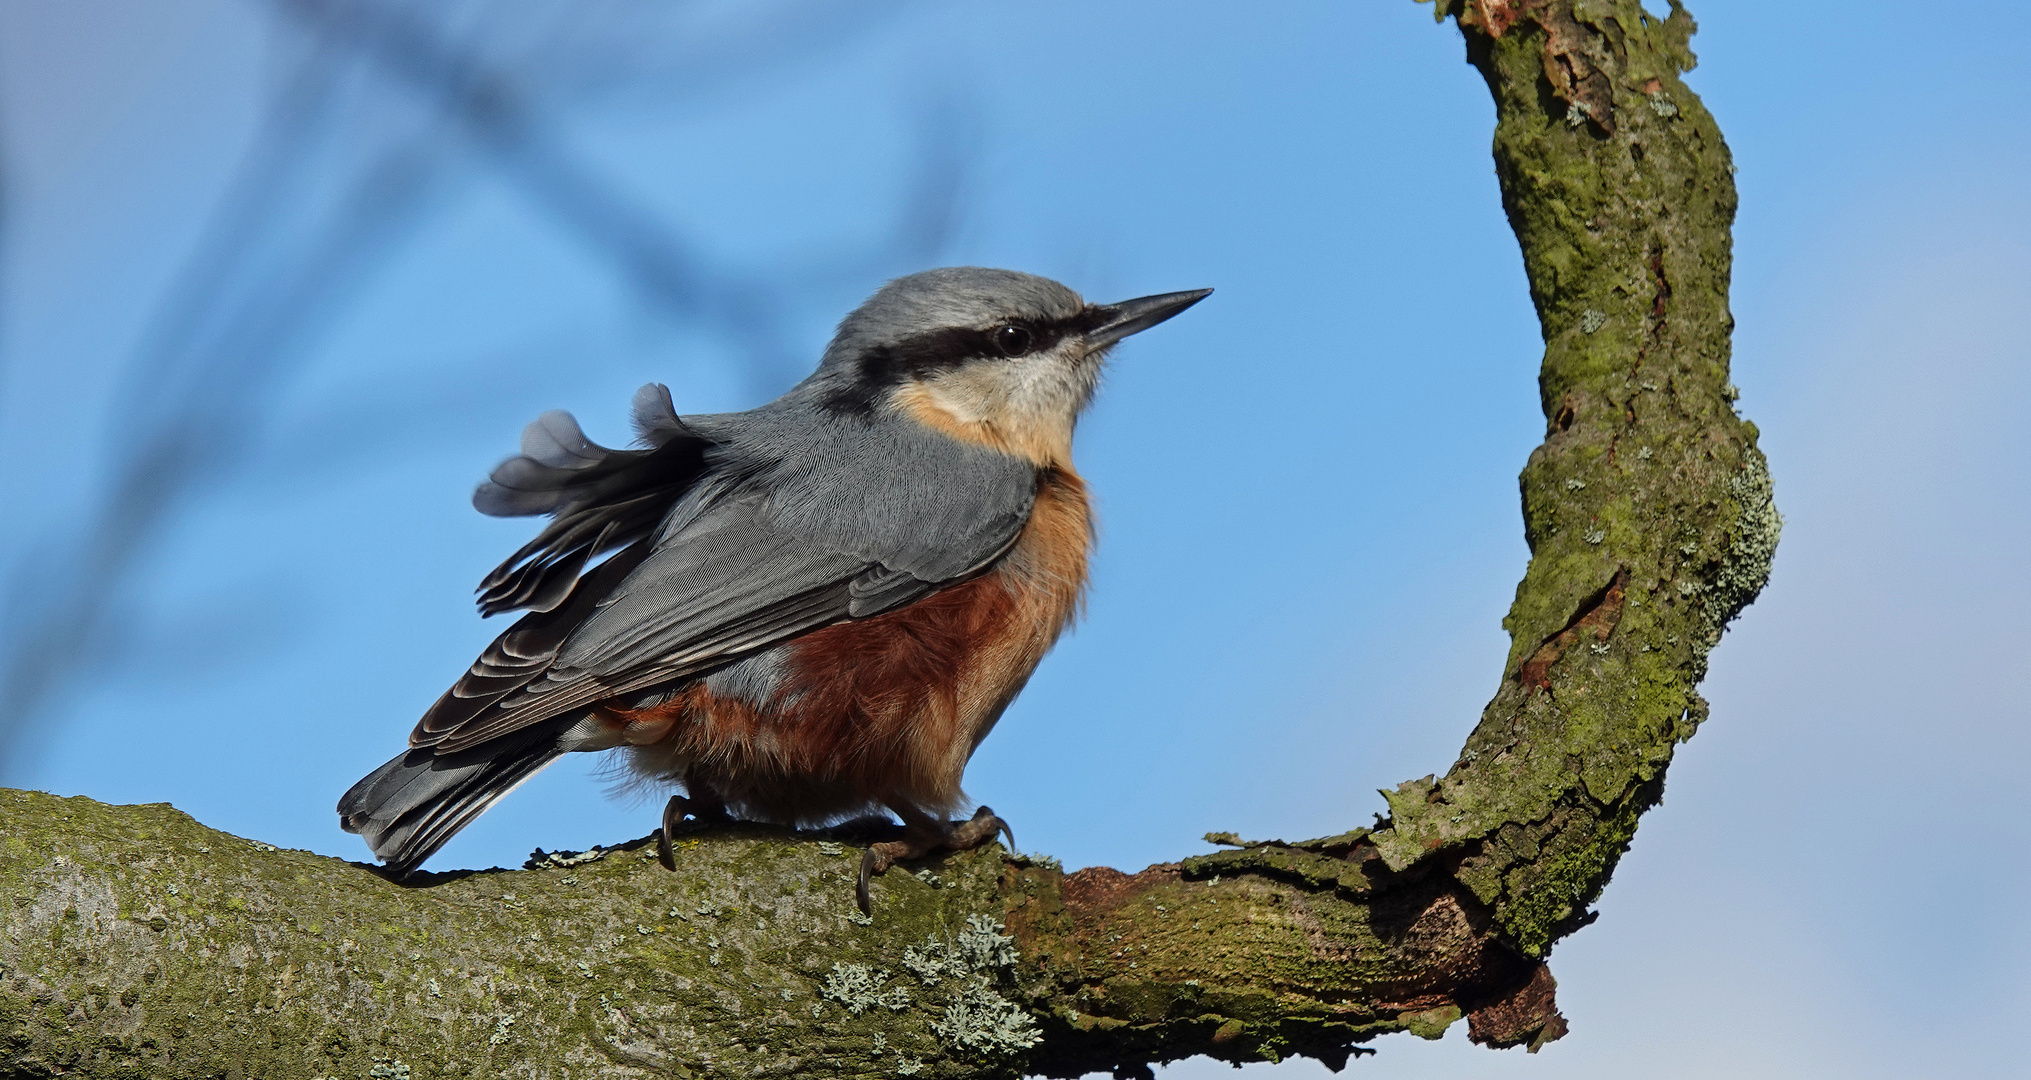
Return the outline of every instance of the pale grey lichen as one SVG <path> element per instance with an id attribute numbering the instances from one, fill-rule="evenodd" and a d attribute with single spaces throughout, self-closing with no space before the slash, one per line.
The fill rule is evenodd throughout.
<path id="1" fill-rule="evenodd" d="M 1728 482 L 1728 491 L 1737 508 L 1737 517 L 1718 572 L 1702 599 L 1702 612 L 1709 623 L 1702 651 L 1717 643 L 1724 626 L 1739 614 L 1766 586 L 1784 521 L 1775 506 L 1773 484 L 1766 462 L 1760 454 L 1752 454 Z"/>
<path id="2" fill-rule="evenodd" d="M 1596 309 L 1589 308 L 1583 311 L 1580 321 L 1580 328 L 1584 334 L 1592 335 L 1602 328 L 1608 320 L 1607 314 Z"/>
<path id="3" fill-rule="evenodd" d="M 990 970 L 1003 971 L 1012 970 L 1019 959 L 1013 936 L 1002 933 L 1005 928 L 1002 924 L 985 915 L 968 916 L 967 925 L 958 935 L 958 942 L 963 959 L 976 971 L 983 972 Z"/>
<path id="4" fill-rule="evenodd" d="M 945 979 L 961 979 L 972 975 L 995 976 L 1013 969 L 1019 958 L 1013 937 L 1002 932 L 1005 927 L 990 917 L 976 914 L 968 917 L 966 925 L 952 940 L 929 935 L 921 946 L 906 947 L 902 964 L 926 986 L 935 985 Z"/>
<path id="5" fill-rule="evenodd" d="M 366 1074 L 369 1080 L 411 1080 L 413 1070 L 405 1063 L 396 1059 L 376 1058 L 375 1063 Z"/>
<path id="6" fill-rule="evenodd" d="M 1676 117 L 1679 113 L 1679 109 L 1671 99 L 1661 91 L 1649 95 L 1649 106 L 1656 115 L 1666 118 Z"/>
<path id="7" fill-rule="evenodd" d="M 495 1027 L 488 1039 L 490 1045 L 498 1046 L 507 1043 L 511 1037 L 510 1031 L 516 1021 L 515 1015 L 503 1015 L 496 1018 Z"/>
<path id="8" fill-rule="evenodd" d="M 863 964 L 848 962 L 835 962 L 820 991 L 821 995 L 842 1005 L 853 1015 L 858 1015 L 870 1008 L 879 1007 L 900 1011 L 909 1007 L 911 1000 L 906 989 L 896 985 L 884 991 L 880 987 L 890 979 L 890 972 L 878 972 Z"/>
<path id="9" fill-rule="evenodd" d="M 906 947 L 901 961 L 903 966 L 925 985 L 934 986 L 947 977 L 962 977 L 969 973 L 964 964 L 958 957 L 952 945 L 934 935 L 927 938 L 923 945 Z"/>
<path id="10" fill-rule="evenodd" d="M 1042 1035 L 1035 1022 L 1026 1011 L 993 989 L 984 978 L 975 977 L 946 1008 L 942 1017 L 931 1026 L 944 1041 L 968 1051 L 990 1057 L 1012 1056 L 1041 1041 Z"/>
<path id="11" fill-rule="evenodd" d="M 596 846 L 584 851 L 567 851 L 547 852 L 541 847 L 534 849 L 524 864 L 523 869 L 527 870 L 568 868 L 600 860 L 607 856 L 613 849 Z"/>
<path id="12" fill-rule="evenodd" d="M 1042 1033 L 1029 1013 L 997 989 L 1011 982 L 1019 954 L 1004 925 L 989 916 L 975 914 L 951 939 L 932 935 L 920 945 L 905 948 L 902 964 L 927 988 L 956 982 L 956 990 L 931 1028 L 944 1042 L 968 1053 L 996 1059 L 1010 1058 L 1041 1040 Z"/>

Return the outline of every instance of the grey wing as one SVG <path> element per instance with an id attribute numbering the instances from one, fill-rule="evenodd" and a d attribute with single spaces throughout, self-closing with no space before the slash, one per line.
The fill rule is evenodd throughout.
<path id="1" fill-rule="evenodd" d="M 589 441 L 568 412 L 545 412 L 524 431 L 520 454 L 500 464 L 474 494 L 474 507 L 491 516 L 554 515 L 553 522 L 482 580 L 477 596 L 481 615 L 488 616 L 519 608 L 545 613 L 566 603 L 590 560 L 637 542 L 657 527 L 674 504 L 707 473 L 706 456 L 712 444 L 684 425 L 671 408 L 667 388 L 651 383 L 637 392 L 633 412 L 636 426 L 649 450 L 612 450 Z"/>
<path id="2" fill-rule="evenodd" d="M 1034 494 L 1034 473 L 947 493 L 946 502 L 963 504 L 947 517 L 965 524 L 938 534 L 940 520 L 919 521 L 915 530 L 815 514 L 784 501 L 782 488 L 751 484 L 740 490 L 701 491 L 675 511 L 655 540 L 642 540 L 593 570 L 558 609 L 528 616 L 500 638 L 420 722 L 411 741 L 450 754 L 600 701 L 704 672 L 738 655 L 847 619 L 893 609 L 993 563 L 1018 538 Z M 906 498 L 885 509 L 862 502 L 836 509 L 864 515 L 913 514 L 922 508 Z"/>

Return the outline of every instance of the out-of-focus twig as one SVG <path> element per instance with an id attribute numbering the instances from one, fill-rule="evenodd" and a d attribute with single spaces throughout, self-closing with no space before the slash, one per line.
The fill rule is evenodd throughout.
<path id="1" fill-rule="evenodd" d="M 624 51 L 637 71 L 651 72 L 656 43 L 637 20 L 604 21 L 580 5 L 475 4 L 457 10 L 356 0 L 273 0 L 305 43 L 205 235 L 159 306 L 152 329 L 119 372 L 103 493 L 86 519 L 32 544 L 6 576 L 0 627 L 0 763 L 83 672 L 103 663 L 104 630 L 128 602 L 136 571 L 179 519 L 219 488 L 245 458 L 275 393 L 307 358 L 328 324 L 428 217 L 434 201 L 469 162 L 511 182 L 539 212 L 577 235 L 660 313 L 728 340 L 756 389 L 779 389 L 796 367 L 785 325 L 804 292 L 836 273 L 894 272 L 935 252 L 949 234 L 963 180 L 963 115 L 930 113 L 924 162 L 895 230 L 869 250 L 831 251 L 812 262 L 825 273 L 744 271 L 707 258 L 675 228 L 573 152 L 553 127 L 545 86 L 613 94 L 613 75 L 589 76 L 572 68 Z M 749 34 L 753 47 L 810 48 L 808 34 Z M 529 29 L 512 63 L 483 54 L 518 27 Z M 670 53 L 705 55 L 700 42 L 665 36 Z M 717 70 L 729 79 L 742 70 L 722 54 Z M 684 89 L 703 96 L 711 84 L 693 78 Z"/>

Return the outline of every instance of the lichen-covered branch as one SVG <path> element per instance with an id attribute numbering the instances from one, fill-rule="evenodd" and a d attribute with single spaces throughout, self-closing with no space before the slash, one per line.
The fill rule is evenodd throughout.
<path id="1" fill-rule="evenodd" d="M 1434 1037 L 1463 1017 L 1477 1042 L 1534 1047 L 1565 1032 L 1544 956 L 1581 924 L 1661 787 L 1673 750 L 1706 716 L 1695 687 L 1723 628 L 1765 582 L 1780 527 L 1754 427 L 1736 416 L 1728 373 L 1731 163 L 1715 123 L 1683 83 L 1693 22 L 1677 4 L 1660 20 L 1629 0 L 1442 0 L 1497 102 L 1496 166 L 1547 343 L 1540 382 L 1548 433 L 1521 476 L 1530 564 L 1506 622 L 1513 644 L 1496 693 L 1450 771 L 1397 786 L 1377 827 L 1305 843 L 1260 842 L 1139 872 L 1061 870 L 988 848 L 881 878 L 870 920 L 850 900 L 858 848 L 839 840 L 753 827 L 700 832 L 679 841 L 680 874 L 663 872 L 642 843 L 512 871 L 441 875 L 401 886 L 360 865 L 274 849 L 207 830 L 172 810 L 0 792 L 0 1076 L 505 1077 L 1072 1075 L 1206 1053 L 1237 1061 L 1305 1054 L 1337 1062 L 1386 1031 Z"/>

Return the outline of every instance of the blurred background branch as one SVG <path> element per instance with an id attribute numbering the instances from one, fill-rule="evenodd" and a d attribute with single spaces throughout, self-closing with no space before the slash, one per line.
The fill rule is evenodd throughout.
<path id="1" fill-rule="evenodd" d="M 781 391 L 804 364 L 785 325 L 821 286 L 894 274 L 931 260 L 947 243 L 959 213 L 975 118 L 943 93 L 916 110 L 917 159 L 886 234 L 869 243 L 827 245 L 790 259 L 744 265 L 710 254 L 573 144 L 557 117 L 639 106 L 708 108 L 737 85 L 850 43 L 901 8 L 788 1 L 731 9 L 705 4 L 479 2 L 419 6 L 368 0 L 274 0 L 273 47 L 283 74 L 241 164 L 112 387 L 112 422 L 85 509 L 32 536 L 11 536 L 0 629 L 0 761 L 20 752 L 32 727 L 61 718 L 67 689 L 124 660 L 118 647 L 132 579 L 176 522 L 198 513 L 246 468 L 276 399 L 337 322 L 413 239 L 483 178 L 499 180 L 605 264 L 657 318 L 723 339 L 740 381 L 757 399 Z M 419 372 L 371 401 L 372 422 L 399 438 L 345 438 L 366 428 L 358 414 L 313 418 L 282 441 L 281 465 L 294 481 L 429 437 L 431 420 L 524 377 L 497 354 L 463 370 Z M 691 151 L 707 161 L 721 151 L 701 144 Z"/>

